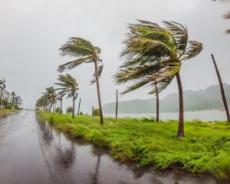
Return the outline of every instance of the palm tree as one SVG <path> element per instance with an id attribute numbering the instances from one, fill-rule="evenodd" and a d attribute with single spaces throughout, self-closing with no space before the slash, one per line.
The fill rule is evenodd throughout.
<path id="1" fill-rule="evenodd" d="M 80 65 L 84 63 L 94 63 L 94 66 L 95 70 L 94 75 L 93 75 L 95 79 L 91 81 L 92 84 L 96 82 L 97 91 L 98 101 L 100 112 L 100 123 L 103 124 L 104 120 L 103 121 L 103 116 L 101 98 L 100 89 L 99 78 L 101 75 L 103 67 L 102 60 L 101 60 L 99 55 L 101 52 L 100 48 L 95 46 L 89 41 L 82 38 L 76 37 L 71 37 L 60 49 L 62 56 L 68 55 L 69 56 L 76 57 L 76 59 L 59 66 L 59 72 L 63 72 L 66 69 L 71 69 Z"/>
<path id="2" fill-rule="evenodd" d="M 43 94 L 48 102 L 49 108 L 48 106 L 48 110 L 50 113 L 53 109 L 53 113 L 55 111 L 54 109 L 54 105 L 56 102 L 56 93 L 54 87 L 48 87 L 47 89 L 46 87 L 46 92 Z"/>
<path id="3" fill-rule="evenodd" d="M 77 98 L 78 94 L 79 87 L 78 89 L 78 84 L 74 78 L 72 76 L 68 74 L 64 75 L 59 75 L 58 82 L 54 83 L 60 87 L 56 89 L 60 91 L 60 93 L 61 91 L 63 95 L 67 95 L 68 98 L 72 98 L 72 108 L 73 106 L 72 114 L 72 118 L 74 118 L 75 114 L 75 102 Z"/>
<path id="4" fill-rule="evenodd" d="M 41 96 L 36 102 L 36 106 L 37 110 L 42 110 L 46 112 L 48 111 L 48 101 L 45 95 Z"/>
<path id="5" fill-rule="evenodd" d="M 13 92 L 11 92 L 10 96 L 11 94 L 11 107 L 14 111 L 15 104 L 14 106 L 16 94 L 13 90 Z"/>
<path id="6" fill-rule="evenodd" d="M 190 41 L 188 37 L 188 32 L 186 27 L 179 23 L 171 21 L 164 21 L 163 26 L 147 21 L 139 20 L 139 23 L 130 25 L 129 27 L 130 31 L 127 38 L 124 43 L 126 48 L 122 52 L 121 56 L 126 56 L 126 62 L 120 67 L 120 71 L 115 75 L 117 83 L 136 82 L 125 91 L 125 93 L 147 85 L 152 87 L 157 84 L 158 92 L 166 88 L 170 83 L 174 77 L 176 77 L 179 94 L 179 123 L 177 137 L 184 137 L 184 114 L 183 93 L 180 72 L 181 66 L 183 61 L 193 58 L 201 52 L 202 48 L 202 44 L 197 41 Z"/>
<path id="7" fill-rule="evenodd" d="M 211 54 L 212 59 L 215 69 L 218 79 L 221 93 L 222 98 L 225 109 L 226 114 L 227 118 L 227 121 L 230 122 L 230 118 L 229 109 L 226 98 L 223 84 L 221 76 L 217 65 L 216 62 L 215 58 L 213 54 Z"/>
<path id="8" fill-rule="evenodd" d="M 157 83 L 155 81 L 155 87 L 156 101 L 156 121 L 159 122 L 159 107 L 160 109 L 159 104 L 159 95 Z"/>
<path id="9" fill-rule="evenodd" d="M 19 109 L 22 104 L 22 100 L 20 96 L 16 96 L 15 99 L 15 104 L 14 104 L 16 109 Z"/>
<path id="10" fill-rule="evenodd" d="M 61 92 L 58 92 L 57 96 L 57 100 L 60 101 L 60 113 L 63 113 L 63 98 L 66 94 L 64 92 L 60 91 Z"/>

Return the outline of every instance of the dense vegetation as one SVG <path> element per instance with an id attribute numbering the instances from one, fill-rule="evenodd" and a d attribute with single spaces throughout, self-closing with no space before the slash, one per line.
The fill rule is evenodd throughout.
<path id="1" fill-rule="evenodd" d="M 177 168 L 187 171 L 197 173 L 209 173 L 225 179 L 230 179 L 230 125 L 224 122 L 215 122 L 205 123 L 196 121 L 192 122 L 185 122 L 185 128 L 187 135 L 184 139 L 176 139 L 177 125 L 178 121 L 170 121 L 157 123 L 148 119 L 121 119 L 105 118 L 105 122 L 104 126 L 100 126 L 98 117 L 82 116 L 78 116 L 73 120 L 70 115 L 65 115 L 54 113 L 38 112 L 38 118 L 42 121 L 48 121 L 57 128 L 67 133 L 74 138 L 82 138 L 98 146 L 108 149 L 114 158 L 124 161 L 133 161 L 141 166 L 151 165 L 158 169 Z"/>
<path id="2" fill-rule="evenodd" d="M 3 117 L 8 115 L 12 113 L 12 110 L 8 109 L 0 109 L 0 117 Z"/>
<path id="3" fill-rule="evenodd" d="M 7 90 L 6 83 L 6 82 L 3 78 L 3 80 L 0 80 L 0 110 L 7 109 L 16 110 L 20 109 L 20 107 L 22 104 L 22 100 L 20 96 L 17 96 L 17 95 L 14 91 L 10 92 Z M 4 111 L 5 112 L 8 110 Z"/>

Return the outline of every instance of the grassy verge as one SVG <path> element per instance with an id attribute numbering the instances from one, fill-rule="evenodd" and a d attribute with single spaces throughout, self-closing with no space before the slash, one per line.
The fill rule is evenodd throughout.
<path id="1" fill-rule="evenodd" d="M 71 116 L 67 115 L 53 114 L 41 112 L 38 112 L 38 118 L 42 121 L 48 121 L 57 128 L 67 133 L 74 138 L 83 138 L 98 146 L 108 149 L 112 156 L 122 161 L 133 161 L 141 166 L 150 165 L 160 169 L 164 169 L 177 168 L 186 171 L 196 173 L 209 173 L 227 180 L 230 180 L 230 125 L 223 122 L 219 122 L 205 123 L 196 121 L 190 122 L 186 122 L 185 128 L 186 136 L 184 139 L 178 140 L 176 137 L 177 125 L 177 121 L 171 121 L 156 123 L 147 119 L 134 119 L 126 118 L 116 120 L 112 118 L 105 118 L 105 125 L 101 126 L 97 117 L 83 116 L 78 116 L 74 119 L 71 119 Z"/>
<path id="2" fill-rule="evenodd" d="M 0 117 L 4 117 L 12 113 L 13 111 L 9 109 L 0 109 Z"/>

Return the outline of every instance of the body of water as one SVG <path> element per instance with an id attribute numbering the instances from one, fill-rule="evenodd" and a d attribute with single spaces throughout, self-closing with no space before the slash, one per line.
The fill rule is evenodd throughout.
<path id="1" fill-rule="evenodd" d="M 185 112 L 185 120 L 194 120 L 211 121 L 224 121 L 226 120 L 226 116 L 225 111 L 211 110 L 208 110 L 204 111 L 199 111 L 189 112 Z M 153 113 L 143 113 L 139 114 L 118 114 L 120 118 L 121 117 L 127 117 L 138 118 L 142 118 L 146 117 L 148 118 L 155 117 L 155 114 Z M 161 120 L 178 119 L 178 113 L 160 113 L 160 118 Z M 105 116 L 109 117 L 113 117 L 116 115 L 114 114 L 105 114 Z"/>

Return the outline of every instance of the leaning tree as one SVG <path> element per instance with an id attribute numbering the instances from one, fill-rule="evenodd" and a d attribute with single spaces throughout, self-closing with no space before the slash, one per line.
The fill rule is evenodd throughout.
<path id="1" fill-rule="evenodd" d="M 75 60 L 71 61 L 59 66 L 59 72 L 63 72 L 66 69 L 72 69 L 82 64 L 87 63 L 93 63 L 94 65 L 95 71 L 93 77 L 96 78 L 91 81 L 92 84 L 96 82 L 98 101 L 100 113 L 100 123 L 103 124 L 104 120 L 103 121 L 103 116 L 101 98 L 99 80 L 99 78 L 101 75 L 103 67 L 102 60 L 100 57 L 101 50 L 100 48 L 95 46 L 89 41 L 82 38 L 76 37 L 71 37 L 60 49 L 62 57 L 63 56 L 68 55 L 76 58 Z"/>
<path id="2" fill-rule="evenodd" d="M 162 89 L 165 89 L 170 83 L 174 77 L 176 77 L 179 94 L 179 123 L 177 137 L 184 137 L 184 113 L 183 92 L 180 71 L 183 61 L 193 58 L 200 53 L 202 49 L 202 45 L 201 42 L 189 40 L 188 35 L 188 31 L 186 27 L 179 23 L 171 21 L 164 21 L 162 26 L 152 22 L 141 20 L 136 24 L 130 24 L 129 29 L 128 38 L 124 41 L 125 47 L 121 55 L 126 57 L 125 63 L 121 67 L 116 76 L 118 83 L 135 82 L 135 84 L 129 87 L 128 91 L 139 88 L 141 86 L 160 84 Z M 120 74 L 124 74 L 124 78 L 119 78 Z"/>
<path id="3" fill-rule="evenodd" d="M 64 75 L 59 75 L 58 82 L 54 83 L 59 86 L 56 90 L 57 90 L 63 95 L 67 95 L 67 98 L 72 98 L 72 109 L 73 107 L 72 114 L 72 118 L 76 117 L 75 116 L 75 102 L 78 96 L 78 90 L 79 90 L 77 81 L 72 76 L 68 74 Z"/>

